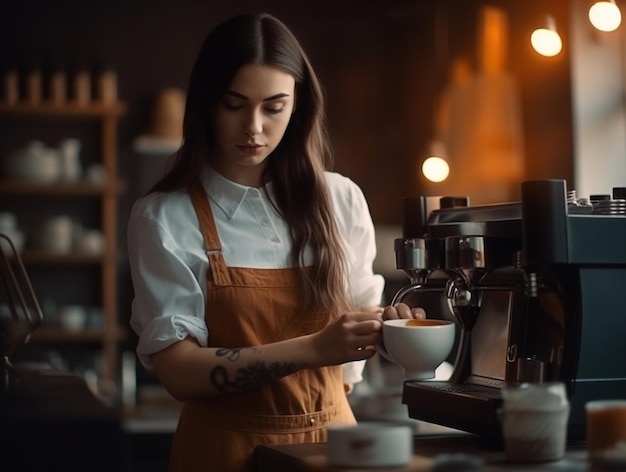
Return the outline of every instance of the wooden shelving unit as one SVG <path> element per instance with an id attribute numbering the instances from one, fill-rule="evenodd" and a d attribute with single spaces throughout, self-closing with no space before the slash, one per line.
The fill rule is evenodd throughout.
<path id="1" fill-rule="evenodd" d="M 69 103 L 65 105 L 43 103 L 38 105 L 22 104 L 0 104 L 0 119 L 19 120 L 26 129 L 30 120 L 56 120 L 71 129 L 73 123 L 89 121 L 99 127 L 100 143 L 98 161 L 103 167 L 106 177 L 102 182 L 79 181 L 75 182 L 57 181 L 40 181 L 0 177 L 0 203 L 4 197 L 14 200 L 25 197 L 57 202 L 61 205 L 70 205 L 74 198 L 83 199 L 98 199 L 101 207 L 100 229 L 104 237 L 104 254 L 87 254 L 76 251 L 64 254 L 53 254 L 37 249 L 26 248 L 20 255 L 27 268 L 50 267 L 78 268 L 88 266 L 100 267 L 100 299 L 93 302 L 101 307 L 103 316 L 102 326 L 98 328 L 88 328 L 75 332 L 56 327 L 42 326 L 33 334 L 30 344 L 55 347 L 82 343 L 100 345 L 102 352 L 102 366 L 99 377 L 100 393 L 108 400 L 115 401 L 119 396 L 117 389 L 119 377 L 119 344 L 126 336 L 125 330 L 118 324 L 118 272 L 120 257 L 117 241 L 118 225 L 118 197 L 124 190 L 124 184 L 118 178 L 118 123 L 127 106 L 121 102 L 106 104 L 95 102 L 87 105 Z"/>

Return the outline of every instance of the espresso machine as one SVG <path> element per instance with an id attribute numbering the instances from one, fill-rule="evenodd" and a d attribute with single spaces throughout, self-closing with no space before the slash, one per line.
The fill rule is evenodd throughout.
<path id="1" fill-rule="evenodd" d="M 626 188 L 617 188 L 595 200 L 575 197 L 575 191 L 568 191 L 564 180 L 540 180 L 521 183 L 521 202 L 471 206 L 467 197 L 442 197 L 436 209 L 428 210 L 426 197 L 405 198 L 403 233 L 395 242 L 396 267 L 404 271 L 410 282 L 395 294 L 392 304 L 403 302 L 413 306 L 423 306 L 422 299 L 434 295 L 441 300 L 441 312 L 426 310 L 429 317 L 450 317 L 457 322 L 457 342 L 452 359 L 453 369 L 448 380 L 405 381 L 402 398 L 410 417 L 484 436 L 500 438 L 501 430 L 498 414 L 502 402 L 501 387 L 520 383 L 560 381 L 565 383 L 571 405 L 568 432 L 569 438 L 583 438 L 585 434 L 585 403 L 591 400 L 626 397 L 626 297 Z"/>

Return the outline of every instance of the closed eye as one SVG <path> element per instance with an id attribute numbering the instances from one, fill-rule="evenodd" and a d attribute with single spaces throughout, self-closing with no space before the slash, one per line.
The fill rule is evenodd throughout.
<path id="1" fill-rule="evenodd" d="M 265 108 L 265 111 L 270 114 L 279 114 L 283 112 L 284 111 L 284 107 L 282 106 L 279 108 Z"/>
<path id="2" fill-rule="evenodd" d="M 226 99 L 223 103 L 224 107 L 228 110 L 237 111 L 235 110 L 240 110 L 244 108 L 244 104 L 232 102 Z"/>
<path id="3" fill-rule="evenodd" d="M 227 110 L 236 111 L 245 108 L 250 103 L 250 99 L 245 95 L 232 90 L 228 90 L 223 101 L 224 106 Z M 264 107 L 265 112 L 273 115 L 282 113 L 286 105 L 285 100 L 289 98 L 289 94 L 283 93 L 279 93 L 263 99 Z"/>

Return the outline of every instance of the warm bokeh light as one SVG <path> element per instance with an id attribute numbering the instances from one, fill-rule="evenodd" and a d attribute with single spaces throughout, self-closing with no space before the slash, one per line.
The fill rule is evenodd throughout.
<path id="1" fill-rule="evenodd" d="M 621 23 L 621 12 L 615 2 L 609 1 L 598 1 L 591 6 L 589 10 L 589 19 L 593 26 L 600 31 L 609 32 L 616 30 Z"/>
<path id="2" fill-rule="evenodd" d="M 431 156 L 427 158 L 422 165 L 422 172 L 425 177 L 429 180 L 433 182 L 442 182 L 448 177 L 449 173 L 449 166 L 446 160 L 440 157 Z"/>
<path id="3" fill-rule="evenodd" d="M 559 34 L 555 30 L 544 28 L 538 28 L 531 35 L 531 43 L 536 52 L 544 56 L 549 57 L 555 56 L 561 52 L 562 48 L 562 41 Z"/>

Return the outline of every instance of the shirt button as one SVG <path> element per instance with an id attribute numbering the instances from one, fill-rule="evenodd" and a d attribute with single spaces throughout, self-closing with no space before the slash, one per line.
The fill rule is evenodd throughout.
<path id="1" fill-rule="evenodd" d="M 310 418 L 310 420 L 309 421 L 311 426 L 313 426 L 315 424 L 315 420 L 314 418 Z"/>

